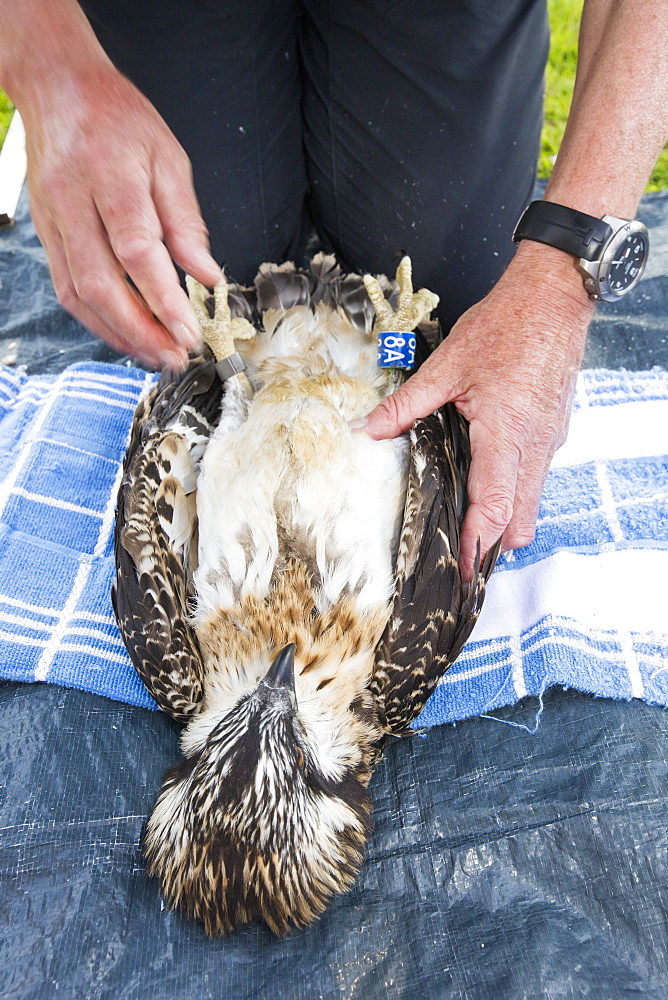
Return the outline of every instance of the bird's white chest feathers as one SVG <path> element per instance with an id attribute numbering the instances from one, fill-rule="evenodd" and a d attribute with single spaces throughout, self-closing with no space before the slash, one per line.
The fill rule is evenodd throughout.
<path id="1" fill-rule="evenodd" d="M 374 441 L 363 432 L 353 432 L 347 422 L 368 413 L 387 392 L 388 378 L 378 373 L 368 343 L 357 344 L 358 366 L 333 362 L 331 350 L 323 350 L 323 330 L 316 325 L 313 337 L 316 346 L 303 361 L 308 345 L 301 345 L 301 358 L 289 354 L 291 340 L 277 358 L 275 342 L 255 344 L 258 390 L 250 402 L 234 379 L 226 393 L 221 420 L 203 458 L 198 479 L 199 565 L 195 577 L 200 613 L 228 609 L 250 595 L 265 597 L 275 574 L 293 557 L 303 561 L 314 577 L 319 611 L 346 597 L 353 597 L 360 614 L 388 603 L 393 588 L 393 564 L 403 512 L 409 449 L 406 439 Z M 341 337 L 335 343 L 340 356 L 353 357 L 355 344 L 341 345 Z"/>

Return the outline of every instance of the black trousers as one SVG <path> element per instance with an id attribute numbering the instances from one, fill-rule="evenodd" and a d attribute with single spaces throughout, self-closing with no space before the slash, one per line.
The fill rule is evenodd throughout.
<path id="1" fill-rule="evenodd" d="M 446 329 L 490 289 L 514 253 L 511 232 L 532 191 L 542 119 L 543 77 L 549 42 L 545 0 L 300 0 L 84 0 L 83 6 L 111 59 L 151 100 L 192 158 L 196 190 L 211 235 L 212 251 L 236 281 L 250 282 L 262 260 L 299 259 L 312 226 L 348 268 L 388 272 L 399 249 L 411 253 L 417 282 L 441 295 L 441 319 Z"/>

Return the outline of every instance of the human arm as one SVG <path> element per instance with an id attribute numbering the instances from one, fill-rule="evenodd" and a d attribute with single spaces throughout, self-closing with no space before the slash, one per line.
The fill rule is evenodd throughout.
<path id="1" fill-rule="evenodd" d="M 208 252 L 208 239 L 194 193 L 188 157 L 150 103 L 108 60 L 76 0 L 0 0 L 0 81 L 21 113 L 27 131 L 28 179 L 33 220 L 47 253 L 56 291 L 62 304 L 98 337 L 152 365 L 178 367 L 186 361 L 187 349 L 199 342 L 199 329 L 191 307 L 171 259 L 208 286 L 220 279 L 220 270 Z"/>
<path id="2" fill-rule="evenodd" d="M 446 340 L 414 376 L 370 414 L 365 430 L 375 438 L 393 436 L 450 399 L 469 420 L 473 455 L 469 481 L 469 507 L 462 537 L 462 565 L 470 573 L 478 535 L 485 552 L 503 532 L 505 549 L 527 544 L 533 537 L 541 490 L 553 453 L 565 437 L 574 383 L 594 305 L 585 292 L 575 259 L 557 249 L 523 240 L 511 264 L 488 296 L 462 316 Z M 668 6 L 647 0 L 586 0 L 581 29 L 579 69 L 568 127 L 545 198 L 591 214 L 633 218 L 649 173 L 668 135 Z"/>

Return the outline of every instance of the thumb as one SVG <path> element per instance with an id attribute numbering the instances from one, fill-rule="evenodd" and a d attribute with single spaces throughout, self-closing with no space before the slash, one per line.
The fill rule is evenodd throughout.
<path id="1" fill-rule="evenodd" d="M 394 438 L 412 426 L 416 419 L 429 415 L 453 397 L 452 389 L 447 378 L 434 370 L 437 366 L 430 364 L 431 358 L 397 390 L 386 397 L 364 418 L 350 422 L 352 428 L 363 430 L 375 440 Z"/>

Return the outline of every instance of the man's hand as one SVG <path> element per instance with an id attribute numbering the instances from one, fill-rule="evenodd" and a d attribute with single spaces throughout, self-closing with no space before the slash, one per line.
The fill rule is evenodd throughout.
<path id="1" fill-rule="evenodd" d="M 172 259 L 201 282 L 213 286 L 222 274 L 209 253 L 207 234 L 196 200 L 187 155 L 148 100 L 116 70 L 102 49 L 76 0 L 1 0 L 0 5 L 0 74 L 4 85 L 23 116 L 27 137 L 29 186 L 34 224 L 47 253 L 58 299 L 77 319 L 119 351 L 126 351 L 152 365 L 178 367 L 185 363 L 188 349 L 200 342 L 199 328 L 188 299 L 179 282 Z"/>
<path id="2" fill-rule="evenodd" d="M 472 458 L 468 483 L 469 506 L 462 533 L 460 562 L 466 578 L 471 576 L 478 536 L 483 556 L 502 534 L 505 550 L 528 544 L 534 536 L 541 491 L 553 453 L 565 439 L 575 381 L 594 305 L 586 296 L 573 259 L 554 249 L 524 242 L 511 265 L 487 297 L 464 314 L 438 349 L 397 392 L 387 397 L 369 416 L 364 429 L 373 439 L 391 438 L 450 400 L 470 423 Z"/>
<path id="3" fill-rule="evenodd" d="M 187 296 L 181 287 L 170 256 L 203 283 L 213 285 L 221 272 L 209 254 L 207 235 L 195 197 L 188 158 L 155 110 L 133 85 L 110 66 L 97 65 L 88 74 L 69 81 L 55 93 L 51 104 L 45 96 L 38 107 L 30 106 L 24 112 L 27 137 L 31 206 L 34 223 L 48 256 L 56 293 L 62 305 L 89 329 L 120 351 L 125 351 L 154 366 L 180 367 L 200 340 L 198 325 Z"/>

